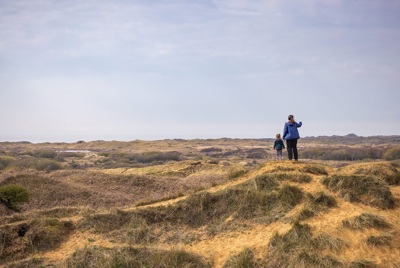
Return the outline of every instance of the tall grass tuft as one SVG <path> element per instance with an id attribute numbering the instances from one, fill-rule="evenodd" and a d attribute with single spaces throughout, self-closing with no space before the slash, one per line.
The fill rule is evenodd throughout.
<path id="1" fill-rule="evenodd" d="M 341 224 L 345 227 L 352 229 L 360 229 L 369 228 L 382 229 L 389 228 L 391 225 L 384 219 L 376 215 L 368 213 L 363 213 L 359 215 L 349 219 L 344 219 Z"/>
<path id="2" fill-rule="evenodd" d="M 384 246 L 387 245 L 388 247 L 393 239 L 393 235 L 388 233 L 378 236 L 376 236 L 372 235 L 367 238 L 366 242 L 368 245 L 377 247 L 380 246 Z"/>
<path id="3" fill-rule="evenodd" d="M 313 164 L 315 165 L 308 165 L 302 168 L 303 173 L 304 172 L 313 174 L 318 175 L 328 175 L 328 171 L 327 170 L 324 166 L 320 165 Z"/>
<path id="4" fill-rule="evenodd" d="M 385 182 L 373 176 L 359 175 L 334 175 L 329 177 L 326 177 L 321 181 L 328 189 L 339 193 L 340 196 L 346 199 L 351 202 L 361 202 L 361 203 L 385 209 L 393 208 L 395 203 L 389 187 Z"/>
<path id="5" fill-rule="evenodd" d="M 166 268 L 173 267 L 208 268 L 212 266 L 197 255 L 191 254 L 181 250 L 173 250 L 169 251 L 159 250 L 152 250 L 144 248 L 123 247 L 121 248 L 110 248 L 98 247 L 94 246 L 77 251 L 64 262 L 64 267 L 69 268 L 103 268 L 126 267 L 149 267 Z"/>
<path id="6" fill-rule="evenodd" d="M 223 266 L 223 268 L 255 268 L 262 267 L 260 261 L 256 259 L 254 251 L 252 249 L 246 248 L 241 252 L 237 255 L 231 257 Z"/>
<path id="7" fill-rule="evenodd" d="M 292 207 L 300 203 L 303 198 L 303 193 L 301 189 L 299 187 L 290 185 L 289 184 L 285 184 L 279 189 L 278 193 L 278 197 L 279 199 L 282 203 L 283 204 L 287 206 Z"/>
<path id="8" fill-rule="evenodd" d="M 268 252 L 264 262 L 266 266 L 262 267 L 298 267 L 302 268 L 315 267 L 342 267 L 344 266 L 342 262 L 329 255 L 321 255 L 321 249 L 332 249 L 337 252 L 341 249 L 343 243 L 340 240 L 332 238 L 326 235 L 313 239 L 311 233 L 311 229 L 309 225 L 300 224 L 299 222 L 295 222 L 290 230 L 284 235 L 275 234 L 271 239 L 268 246 Z"/>

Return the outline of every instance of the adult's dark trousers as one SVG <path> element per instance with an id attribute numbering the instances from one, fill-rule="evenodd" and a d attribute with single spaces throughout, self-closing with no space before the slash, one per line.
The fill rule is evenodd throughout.
<path id="1" fill-rule="evenodd" d="M 287 144 L 288 159 L 291 160 L 294 158 L 297 162 L 298 158 L 297 141 L 297 139 L 294 139 L 290 140 L 286 140 Z"/>

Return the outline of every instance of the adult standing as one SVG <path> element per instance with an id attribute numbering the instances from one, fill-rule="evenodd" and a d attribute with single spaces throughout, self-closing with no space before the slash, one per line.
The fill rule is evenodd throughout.
<path id="1" fill-rule="evenodd" d="M 288 156 L 288 160 L 292 160 L 294 156 L 294 161 L 298 161 L 298 159 L 297 140 L 301 137 L 299 135 L 298 128 L 302 126 L 302 122 L 297 123 L 294 119 L 294 115 L 289 115 L 288 118 L 288 122 L 285 123 L 284 128 L 283 135 L 283 139 L 286 140 L 287 146 Z"/>

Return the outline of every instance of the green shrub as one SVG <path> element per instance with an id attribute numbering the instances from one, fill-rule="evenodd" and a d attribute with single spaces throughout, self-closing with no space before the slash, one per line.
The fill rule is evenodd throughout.
<path id="1" fill-rule="evenodd" d="M 7 167 L 11 163 L 15 160 L 13 157 L 7 156 L 0 156 L 0 170 L 1 170 Z"/>
<path id="2" fill-rule="evenodd" d="M 40 158 L 45 158 L 54 159 L 57 155 L 58 154 L 54 151 L 50 150 L 43 150 L 36 152 L 36 154 L 35 155 Z"/>
<path id="3" fill-rule="evenodd" d="M 18 210 L 16 206 L 16 203 L 27 202 L 29 201 L 29 195 L 27 189 L 21 186 L 15 185 L 8 185 L 0 187 L 0 202 L 4 204 L 8 208 L 14 210 Z"/>

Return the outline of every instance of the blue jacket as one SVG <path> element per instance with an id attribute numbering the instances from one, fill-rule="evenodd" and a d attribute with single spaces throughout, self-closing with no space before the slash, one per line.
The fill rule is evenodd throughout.
<path id="1" fill-rule="evenodd" d="M 283 139 L 286 140 L 291 140 L 298 139 L 300 138 L 299 133 L 297 128 L 301 127 L 302 126 L 302 122 L 297 123 L 297 122 L 292 123 L 290 122 L 286 122 L 284 128 L 283 135 Z"/>

